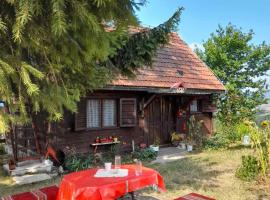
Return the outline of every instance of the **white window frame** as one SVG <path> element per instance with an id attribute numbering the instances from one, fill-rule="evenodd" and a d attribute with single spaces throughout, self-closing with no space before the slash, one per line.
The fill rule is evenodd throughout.
<path id="1" fill-rule="evenodd" d="M 113 128 L 117 127 L 117 100 L 115 99 L 105 98 L 103 99 L 89 99 L 87 100 L 86 109 L 86 113 L 87 129 L 100 129 Z M 110 100 L 114 101 L 114 117 L 112 117 L 112 120 L 114 120 L 114 122 L 112 122 L 112 127 L 111 125 L 107 126 L 104 126 L 104 106 L 103 108 L 104 103 L 106 100 Z M 90 109 L 89 105 L 90 107 L 89 101 L 98 101 L 98 105 L 96 117 L 98 117 L 98 121 L 97 119 L 99 125 L 97 126 L 90 126 L 89 117 L 91 116 L 89 115 Z"/>

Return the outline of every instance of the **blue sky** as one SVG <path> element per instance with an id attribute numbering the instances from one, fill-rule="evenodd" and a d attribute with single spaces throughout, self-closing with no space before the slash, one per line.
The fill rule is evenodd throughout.
<path id="1" fill-rule="evenodd" d="M 219 24 L 225 27 L 229 22 L 241 28 L 247 33 L 251 28 L 255 33 L 252 43 L 259 44 L 265 40 L 270 45 L 270 0 L 148 0 L 147 5 L 142 8 L 137 14 L 140 20 L 142 25 L 156 26 L 165 21 L 174 13 L 177 8 L 183 6 L 185 9 L 182 14 L 178 32 L 184 41 L 192 47 L 196 44 L 200 47 L 203 41 L 207 40 L 210 36 L 210 34 L 216 30 Z M 270 85 L 270 78 L 267 77 L 268 84 Z M 270 91 L 269 93 L 269 99 L 270 97 Z"/>
<path id="2" fill-rule="evenodd" d="M 195 43 L 200 44 L 209 37 L 211 33 L 215 31 L 219 24 L 225 26 L 230 22 L 238 27 L 242 27 L 245 32 L 252 29 L 255 33 L 253 42 L 258 44 L 264 41 L 270 44 L 270 0 L 148 0 L 148 4 L 137 13 L 142 25 L 146 25 L 155 26 L 167 20 L 174 12 L 178 7 L 183 6 L 185 9 L 182 15 L 179 27 L 179 32 L 182 38 L 189 44 Z"/>

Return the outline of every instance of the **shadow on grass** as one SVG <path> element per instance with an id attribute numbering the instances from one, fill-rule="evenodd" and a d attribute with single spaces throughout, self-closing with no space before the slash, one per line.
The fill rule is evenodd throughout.
<path id="1" fill-rule="evenodd" d="M 228 150 L 238 150 L 251 149 L 251 145 L 249 145 L 245 146 L 241 144 L 235 144 L 230 146 L 229 145 Z"/>
<path id="2" fill-rule="evenodd" d="M 223 171 L 211 170 L 211 166 L 217 165 L 219 163 L 199 159 L 193 159 L 189 157 L 180 160 L 164 164 L 156 165 L 149 166 L 157 170 L 158 170 L 164 179 L 166 186 L 167 190 L 176 190 L 180 188 L 184 189 L 187 188 L 192 188 L 192 190 L 197 191 L 202 188 L 211 188 L 220 187 L 217 182 L 216 179 L 219 175 L 227 172 Z"/>

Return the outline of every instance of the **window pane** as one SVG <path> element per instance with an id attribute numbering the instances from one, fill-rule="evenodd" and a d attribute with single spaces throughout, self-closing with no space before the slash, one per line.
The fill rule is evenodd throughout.
<path id="1" fill-rule="evenodd" d="M 87 105 L 87 127 L 89 128 L 93 128 L 100 127 L 100 104 L 99 100 L 88 100 Z"/>
<path id="2" fill-rule="evenodd" d="M 197 112 L 198 111 L 197 100 L 193 100 L 190 105 L 190 111 L 193 112 Z"/>
<path id="3" fill-rule="evenodd" d="M 103 126 L 105 127 L 109 127 L 116 126 L 116 101 L 114 100 L 103 100 Z"/>

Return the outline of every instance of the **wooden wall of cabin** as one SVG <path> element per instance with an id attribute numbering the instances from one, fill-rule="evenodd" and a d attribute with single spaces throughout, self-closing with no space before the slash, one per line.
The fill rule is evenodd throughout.
<path id="1" fill-rule="evenodd" d="M 131 149 L 131 141 L 134 140 L 136 144 L 145 143 L 148 145 L 153 144 L 155 137 L 157 136 L 161 139 L 161 144 L 168 144 L 170 140 L 170 135 L 172 131 L 182 131 L 177 130 L 177 127 L 183 127 L 183 123 L 185 123 L 185 133 L 187 133 L 187 121 L 190 115 L 190 113 L 179 118 L 177 113 L 180 105 L 188 106 L 188 101 L 194 99 L 194 96 L 178 95 L 157 95 L 146 107 L 142 113 L 140 109 L 141 105 L 139 104 L 143 103 L 153 95 L 141 92 L 130 92 L 108 91 L 101 92 L 90 93 L 85 99 L 94 98 L 101 98 L 99 99 L 114 98 L 118 100 L 121 98 L 137 98 L 137 119 L 136 126 L 132 127 L 119 127 L 119 121 L 117 122 L 118 126 L 116 128 L 98 129 L 94 130 L 84 129 L 77 131 L 74 130 L 75 124 L 75 116 L 67 111 L 63 120 L 52 130 L 55 136 L 53 140 L 56 147 L 62 149 L 68 147 L 75 147 L 76 151 L 85 153 L 93 150 L 90 145 L 94 142 L 97 136 L 101 137 L 114 136 L 118 137 L 121 142 L 124 142 L 124 149 Z M 208 112 L 193 113 L 198 120 L 204 120 L 203 131 L 209 135 L 212 131 L 212 115 Z M 86 110 L 86 106 L 79 106 L 79 112 Z M 197 96 L 198 99 L 209 99 L 209 96 Z M 119 107 L 117 107 L 118 116 L 119 114 Z"/>
<path id="2" fill-rule="evenodd" d="M 209 109 L 210 107 L 210 103 L 203 103 L 210 101 L 210 95 L 202 95 L 198 96 L 192 95 L 161 95 L 154 98 L 152 102 L 147 106 L 145 110 L 144 127 L 144 134 L 145 140 L 148 145 L 153 144 L 153 143 L 157 137 L 160 139 L 161 144 L 168 144 L 170 141 L 170 134 L 175 131 L 181 133 L 188 134 L 188 120 L 192 114 L 198 121 L 203 120 L 202 131 L 203 134 L 207 135 L 211 134 L 213 130 L 212 119 L 212 114 Z M 189 107 L 190 103 L 193 99 L 198 101 L 198 112 L 190 112 Z M 204 109 L 204 105 L 208 110 Z"/>
<path id="3" fill-rule="evenodd" d="M 74 130 L 75 124 L 75 118 L 74 114 L 66 113 L 61 127 L 62 131 L 58 131 L 57 136 L 56 142 L 58 148 L 73 147 L 79 152 L 84 152 L 94 151 L 90 144 L 95 142 L 96 137 L 104 137 L 113 136 L 118 138 L 123 144 L 124 149 L 131 149 L 131 142 L 133 138 L 137 144 L 144 142 L 143 118 L 141 116 L 139 105 L 143 97 L 147 96 L 147 94 L 139 92 L 129 92 L 107 91 L 97 92 L 89 94 L 85 99 L 116 99 L 118 103 L 117 104 L 117 116 L 119 116 L 119 100 L 122 98 L 136 98 L 137 102 L 137 119 L 135 127 L 120 127 L 119 122 L 119 117 L 117 117 L 117 127 L 111 128 L 90 129 Z M 79 111 L 86 110 L 86 106 L 79 106 Z M 86 120 L 84 119 L 78 119 L 81 120 Z"/>

